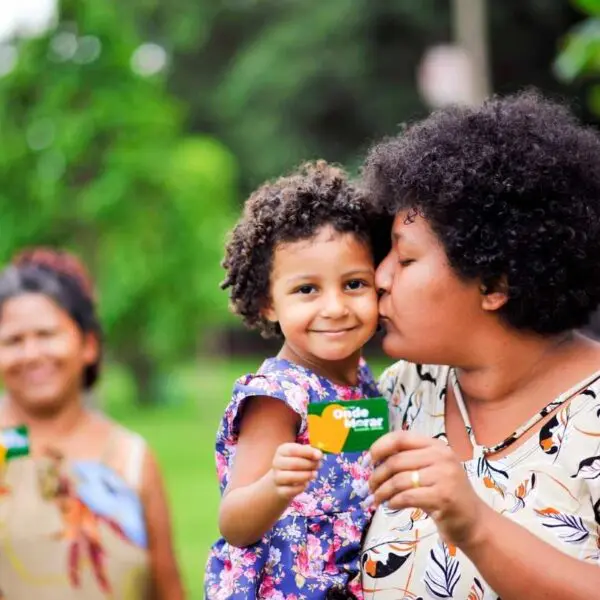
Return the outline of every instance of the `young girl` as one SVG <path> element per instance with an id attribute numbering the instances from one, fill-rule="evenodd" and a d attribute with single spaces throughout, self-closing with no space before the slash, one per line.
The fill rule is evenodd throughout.
<path id="1" fill-rule="evenodd" d="M 217 436 L 216 455 L 222 498 L 218 520 L 222 537 L 212 548 L 206 568 L 205 591 L 207 600 L 267 599 L 292 600 L 362 597 L 357 576 L 361 534 L 370 515 L 365 502 L 369 466 L 360 462 L 361 453 L 324 454 L 309 445 L 307 430 L 307 407 L 310 402 L 343 401 L 379 396 L 375 383 L 360 350 L 374 332 L 379 321 L 366 204 L 339 169 L 322 162 L 306 165 L 297 173 L 260 187 L 250 198 L 228 244 L 224 266 L 228 272 L 222 288 L 229 288 L 233 310 L 241 315 L 246 324 L 283 338 L 280 354 L 265 361 L 257 372 L 238 379 Z"/>

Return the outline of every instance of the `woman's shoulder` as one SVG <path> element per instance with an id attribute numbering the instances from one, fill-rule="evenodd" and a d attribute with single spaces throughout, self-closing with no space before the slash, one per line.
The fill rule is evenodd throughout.
<path id="1" fill-rule="evenodd" d="M 443 428 L 443 405 L 449 368 L 448 366 L 418 364 L 400 360 L 385 371 L 379 381 L 379 389 L 388 402 L 392 429 L 417 429 L 429 435 L 438 435 Z"/>
<path id="2" fill-rule="evenodd" d="M 103 444 L 104 448 L 101 457 L 101 462 L 107 466 L 114 468 L 133 489 L 140 490 L 143 483 L 144 464 L 149 448 L 147 441 L 142 435 L 107 416 L 98 414 L 94 415 L 97 420 L 97 425 L 103 433 Z"/>
<path id="3" fill-rule="evenodd" d="M 545 424 L 540 433 L 540 444 L 548 454 L 559 453 L 563 446 L 576 454 L 595 454 L 596 469 L 600 469 L 600 441 L 600 379 L 596 379 L 573 397 L 571 401 L 564 404 Z M 596 476 L 600 475 L 600 470 L 598 470 Z"/>
<path id="4" fill-rule="evenodd" d="M 110 416 L 98 411 L 92 411 L 90 414 L 93 425 L 100 433 L 108 445 L 117 441 L 122 443 L 133 444 L 146 445 L 146 441 L 143 435 Z"/>
<path id="5" fill-rule="evenodd" d="M 419 390 L 423 391 L 436 389 L 441 387 L 445 389 L 449 367 L 442 365 L 425 365 L 402 360 L 393 364 L 384 371 L 379 380 L 379 386 L 382 394 L 389 400 L 395 394 L 401 393 L 405 395 L 412 393 Z"/>

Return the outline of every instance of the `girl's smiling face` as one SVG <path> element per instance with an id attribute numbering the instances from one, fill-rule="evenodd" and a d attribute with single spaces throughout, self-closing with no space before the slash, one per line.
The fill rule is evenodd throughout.
<path id="1" fill-rule="evenodd" d="M 279 244 L 275 250 L 270 281 L 271 295 L 269 307 L 263 312 L 266 319 L 278 323 L 285 338 L 285 345 L 300 363 L 327 371 L 328 364 L 358 359 L 361 349 L 376 330 L 378 319 L 374 264 L 370 246 L 352 233 L 339 233 L 329 226 L 323 226 L 311 239 Z"/>

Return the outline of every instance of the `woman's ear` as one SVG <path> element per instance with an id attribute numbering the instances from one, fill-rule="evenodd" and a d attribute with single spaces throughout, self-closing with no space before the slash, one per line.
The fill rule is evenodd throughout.
<path id="1" fill-rule="evenodd" d="M 499 281 L 492 286 L 481 284 L 480 288 L 481 298 L 481 305 L 484 311 L 497 311 L 508 302 L 508 286 L 506 278 L 503 276 Z"/>
<path id="2" fill-rule="evenodd" d="M 83 342 L 83 352 L 82 354 L 85 365 L 91 365 L 97 362 L 100 352 L 100 347 L 98 337 L 96 334 L 90 332 L 85 334 Z"/>

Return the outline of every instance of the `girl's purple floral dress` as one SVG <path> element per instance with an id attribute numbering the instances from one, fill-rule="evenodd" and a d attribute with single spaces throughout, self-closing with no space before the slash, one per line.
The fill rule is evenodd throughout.
<path id="1" fill-rule="evenodd" d="M 359 598 L 363 598 L 358 575 L 361 534 L 372 515 L 361 503 L 368 494 L 367 482 L 371 469 L 360 465 L 361 453 L 326 454 L 317 478 L 304 493 L 296 497 L 277 523 L 258 543 L 245 548 L 236 548 L 221 539 L 212 547 L 206 567 L 205 592 L 207 600 L 248 600 L 257 599 L 292 600 L 325 599 L 330 589 L 349 589 Z M 361 358 L 357 386 L 343 386 L 337 385 L 307 369 L 278 358 L 270 358 L 263 363 L 256 375 L 247 375 L 238 379 L 217 435 L 216 452 L 217 469 L 222 494 L 227 486 L 236 448 L 240 416 L 244 402 L 249 397 L 264 395 L 280 399 L 301 416 L 301 425 L 296 439 L 297 443 L 308 444 L 307 425 L 307 406 L 309 402 L 346 401 L 380 396 L 369 368 Z M 248 519 L 252 518 L 253 507 L 248 506 Z"/>

